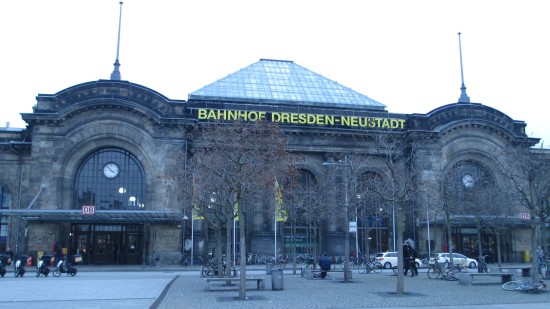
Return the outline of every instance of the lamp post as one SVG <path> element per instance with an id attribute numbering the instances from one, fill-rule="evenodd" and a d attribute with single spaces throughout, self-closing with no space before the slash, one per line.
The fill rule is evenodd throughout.
<path id="1" fill-rule="evenodd" d="M 185 256 L 185 240 L 186 232 L 185 234 L 186 228 L 186 222 L 188 219 L 187 215 L 184 213 L 182 217 L 182 256 Z"/>
<path id="2" fill-rule="evenodd" d="M 345 244 L 344 248 L 345 252 L 344 279 L 345 282 L 348 282 L 349 278 L 349 273 L 348 275 L 349 269 L 349 235 L 350 231 L 349 216 L 349 204 L 348 189 L 348 185 L 349 181 L 347 177 L 348 176 L 347 169 L 347 156 L 344 157 L 345 175 L 345 186 L 344 190 L 345 198 L 345 219 L 347 227 L 345 233 Z"/>
<path id="3" fill-rule="evenodd" d="M 356 257 L 359 258 L 359 247 L 358 234 L 359 230 L 358 221 L 358 209 L 361 197 L 360 193 L 356 195 L 358 202 L 355 209 L 355 216 L 356 228 L 355 237 L 356 253 Z"/>
<path id="4" fill-rule="evenodd" d="M 395 217 L 395 203 L 396 202 L 392 201 L 392 220 L 393 238 L 393 251 L 396 252 L 397 252 L 396 243 L 396 234 Z"/>

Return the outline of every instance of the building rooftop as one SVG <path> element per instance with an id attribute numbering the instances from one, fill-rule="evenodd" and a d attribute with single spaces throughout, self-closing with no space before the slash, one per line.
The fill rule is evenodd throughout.
<path id="1" fill-rule="evenodd" d="M 291 61 L 260 59 L 259 61 L 228 76 L 189 94 L 189 100 L 207 100 L 271 104 L 285 104 L 307 106 L 353 108 L 376 110 L 385 110 L 385 105 L 338 83 L 309 70 Z"/>

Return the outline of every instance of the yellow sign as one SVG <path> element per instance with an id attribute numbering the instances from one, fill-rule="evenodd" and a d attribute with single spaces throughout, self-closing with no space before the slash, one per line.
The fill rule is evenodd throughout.
<path id="1" fill-rule="evenodd" d="M 204 216 L 198 214 L 198 210 L 193 207 L 193 218 L 191 219 L 196 220 L 204 220 Z"/>
<path id="2" fill-rule="evenodd" d="M 282 191 L 277 180 L 275 181 L 276 199 L 276 221 L 281 222 L 286 222 L 287 220 L 287 211 L 282 208 L 283 202 Z"/>
<path id="3" fill-rule="evenodd" d="M 376 117 L 346 116 L 342 115 L 338 116 L 332 115 L 301 113 L 269 112 L 256 111 L 222 110 L 208 109 L 198 109 L 198 120 L 219 121 L 235 121 L 239 120 L 250 121 L 269 120 L 276 123 L 283 123 L 309 125 L 337 125 L 351 127 L 375 129 L 404 129 L 405 124 L 405 120 L 403 119 Z"/>

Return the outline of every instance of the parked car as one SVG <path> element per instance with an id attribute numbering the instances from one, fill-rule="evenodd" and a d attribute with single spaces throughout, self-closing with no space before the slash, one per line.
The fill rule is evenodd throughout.
<path id="1" fill-rule="evenodd" d="M 395 267 L 397 267 L 398 263 L 397 264 L 398 258 L 398 252 L 384 252 L 376 254 L 376 259 L 377 263 L 380 263 L 384 268 L 389 269 Z M 417 258 L 415 259 L 416 263 L 417 268 L 418 267 L 422 267 L 423 265 L 421 260 Z"/>
<path id="2" fill-rule="evenodd" d="M 462 254 L 458 253 L 453 253 L 453 261 L 455 264 L 459 264 L 462 266 L 472 268 L 477 268 L 477 264 L 478 264 L 477 260 L 469 258 Z M 436 259 L 441 263 L 446 262 L 450 262 L 450 253 L 436 253 L 435 256 L 432 256 L 429 261 L 429 265 L 434 265 Z"/>

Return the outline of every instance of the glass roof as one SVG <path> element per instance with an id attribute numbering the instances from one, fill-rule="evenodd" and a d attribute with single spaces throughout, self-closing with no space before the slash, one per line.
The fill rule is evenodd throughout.
<path id="1" fill-rule="evenodd" d="M 330 106 L 350 108 L 362 108 L 380 110 L 385 110 L 385 105 L 309 70 L 290 61 L 259 59 L 261 60 L 228 76 L 189 94 L 189 100 L 217 100 L 259 103 L 268 103 L 279 104 L 284 103 L 296 105 L 319 106 Z"/>

